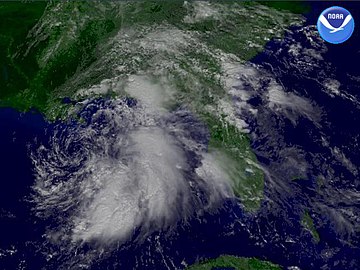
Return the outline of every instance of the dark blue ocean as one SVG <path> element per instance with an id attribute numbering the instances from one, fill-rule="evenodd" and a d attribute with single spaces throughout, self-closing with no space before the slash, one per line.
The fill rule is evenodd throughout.
<path id="1" fill-rule="evenodd" d="M 324 192 L 318 189 L 317 175 L 323 173 L 321 167 L 314 164 L 313 155 L 305 155 L 308 164 L 312 165 L 310 173 L 301 179 L 283 184 L 291 193 L 276 194 L 269 184 L 269 179 L 265 178 L 265 189 L 266 199 L 258 212 L 254 214 L 245 212 L 239 202 L 231 200 L 224 202 L 224 207 L 217 212 L 205 214 L 170 232 L 157 232 L 142 244 L 134 245 L 129 241 L 105 259 L 96 261 L 92 269 L 165 269 L 164 261 L 170 264 L 170 260 L 180 269 L 183 262 L 192 263 L 199 259 L 212 258 L 225 254 L 264 259 L 278 264 L 284 267 L 297 266 L 301 269 L 360 269 L 360 234 L 353 234 L 349 242 L 343 232 L 334 227 L 330 217 L 323 214 L 316 205 L 325 203 L 323 197 L 327 189 L 351 190 L 360 192 L 360 181 L 339 164 L 334 163 L 335 179 L 329 184 L 324 185 Z M 0 108 L 0 269 L 46 269 L 47 263 L 40 247 L 45 228 L 52 225 L 43 222 L 33 216 L 29 199 L 34 181 L 33 166 L 28 154 L 32 147 L 42 144 L 46 145 L 54 125 L 49 123 L 37 112 L 20 113 L 10 108 Z M 330 159 L 330 153 L 319 144 L 319 138 L 324 135 L 330 137 L 332 145 L 344 146 L 343 151 L 356 167 L 360 167 L 360 149 L 358 145 L 360 134 L 360 108 L 348 100 L 339 98 L 332 98 L 321 90 L 314 80 L 319 75 L 316 71 L 301 77 L 295 67 L 285 65 L 290 61 L 288 52 L 272 54 L 285 44 L 278 41 L 270 41 L 265 51 L 251 61 L 255 64 L 259 64 L 275 74 L 277 79 L 287 90 L 310 99 L 320 106 L 326 115 L 321 131 L 312 123 L 305 119 L 300 119 L 295 127 L 290 121 L 283 120 L 281 127 L 285 146 L 299 146 L 307 153 L 321 153 Z M 324 62 L 336 68 L 331 70 L 341 85 L 341 90 L 353 96 L 360 102 L 360 82 L 356 85 L 348 77 L 360 77 L 360 32 L 355 29 L 355 33 L 347 43 L 340 45 L 327 45 L 328 50 L 323 56 Z M 320 242 L 316 243 L 309 232 L 305 231 L 301 223 L 301 217 L 306 209 L 314 218 L 314 222 L 320 236 Z M 307 15 L 307 25 L 315 25 L 320 12 L 333 4 L 326 2 L 312 2 L 312 11 Z M 274 161 L 274 157 L 266 156 L 261 150 L 267 141 L 254 139 L 251 144 L 260 161 L 266 166 Z M 341 4 L 351 12 L 355 20 L 360 22 L 360 3 L 345 2 Z M 286 38 L 291 38 L 301 43 L 307 42 L 302 34 L 296 31 L 291 31 Z M 268 131 L 256 128 L 257 123 L 253 121 L 253 133 L 265 133 Z M 359 202 L 355 202 L 348 208 L 360 210 Z M 275 152 L 279 150 L 270 146 L 266 151 Z M 160 253 L 157 244 L 160 237 L 162 245 Z M 333 199 L 341 206 L 341 197 Z M 162 263 L 154 266 L 154 260 Z M 15 252 L 10 256 L 9 248 Z"/>

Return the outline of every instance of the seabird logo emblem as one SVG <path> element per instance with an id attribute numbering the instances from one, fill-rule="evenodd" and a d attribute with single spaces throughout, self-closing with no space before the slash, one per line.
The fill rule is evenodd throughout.
<path id="1" fill-rule="evenodd" d="M 317 24 L 317 27 L 321 37 L 326 41 L 330 43 L 337 44 L 342 43 L 349 39 L 353 32 L 354 28 L 354 20 L 350 12 L 343 8 L 335 6 L 327 9 L 323 11 L 319 17 Z"/>

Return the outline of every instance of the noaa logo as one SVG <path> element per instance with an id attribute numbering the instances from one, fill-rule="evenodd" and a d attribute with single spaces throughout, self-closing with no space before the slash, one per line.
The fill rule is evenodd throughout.
<path id="1" fill-rule="evenodd" d="M 355 25 L 354 20 L 352 16 L 349 11 L 341 7 L 335 6 L 327 9 L 322 12 L 318 19 L 317 26 L 320 36 L 326 41 L 330 43 L 337 44 L 344 42 L 350 38 L 354 30 Z"/>

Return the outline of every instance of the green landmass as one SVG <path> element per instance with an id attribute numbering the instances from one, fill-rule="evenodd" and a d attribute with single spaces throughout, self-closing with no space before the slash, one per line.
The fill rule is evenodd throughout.
<path id="1" fill-rule="evenodd" d="M 310 12 L 311 8 L 310 4 L 308 2 L 304 1 L 260 1 L 258 2 L 267 6 L 275 8 L 281 10 L 287 10 L 297 14 L 304 14 Z"/>
<path id="2" fill-rule="evenodd" d="M 2 26 L 1 43 L 2 53 L 1 58 L 2 74 L 0 98 L 0 106 L 9 106 L 25 111 L 33 108 L 43 113 L 51 118 L 58 117 L 57 113 L 63 113 L 62 109 L 56 111 L 55 106 L 65 107 L 61 102 L 64 93 L 56 90 L 70 78 L 83 71 L 98 59 L 101 54 L 99 46 L 120 29 L 142 25 L 146 26 L 163 23 L 169 24 L 183 30 L 203 33 L 200 38 L 210 46 L 238 56 L 245 61 L 249 60 L 262 50 L 267 41 L 282 34 L 266 31 L 275 27 L 280 22 L 287 26 L 294 18 L 290 13 L 279 17 L 280 13 L 273 9 L 267 9 L 265 14 L 261 9 L 261 5 L 251 2 L 238 3 L 232 2 L 218 3 L 214 1 L 215 6 L 227 7 L 228 14 L 222 18 L 210 18 L 189 23 L 184 23 L 184 18 L 193 11 L 193 7 L 184 5 L 184 1 L 158 1 L 112 2 L 70 1 L 66 2 L 58 1 L 52 1 L 47 4 L 45 15 L 41 18 L 47 2 L 36 2 L 2 2 L 0 11 L 1 17 L 0 22 Z M 283 4 L 275 2 L 276 8 L 294 10 L 293 6 L 298 8 L 294 11 L 301 10 L 301 4 Z M 247 16 L 240 11 L 241 5 L 253 13 L 260 12 L 259 16 Z M 29 33 L 37 21 L 39 26 Z M 69 97 L 73 93 L 65 92 Z M 53 19 L 62 16 L 61 20 Z"/>
<path id="3" fill-rule="evenodd" d="M 250 141 L 246 134 L 240 132 L 237 128 L 232 125 L 219 121 L 215 118 L 208 116 L 205 121 L 209 125 L 211 137 L 210 140 L 210 151 L 215 151 L 218 156 L 218 161 L 223 169 L 228 173 L 233 184 L 233 188 L 236 196 L 240 198 L 243 204 L 248 211 L 256 211 L 260 206 L 263 198 L 264 182 L 264 172 L 258 167 L 256 157 L 250 146 Z"/>
<path id="4" fill-rule="evenodd" d="M 306 229 L 310 232 L 313 237 L 314 240 L 317 244 L 320 240 L 320 236 L 316 229 L 314 222 L 310 215 L 308 211 L 306 211 L 303 216 L 302 219 L 302 223 L 305 229 Z"/>
<path id="5" fill-rule="evenodd" d="M 301 175 L 295 175 L 291 177 L 290 180 L 293 181 L 299 181 L 306 180 L 306 177 Z"/>
<path id="6" fill-rule="evenodd" d="M 262 261 L 255 258 L 246 258 L 231 256 L 224 255 L 217 258 L 193 265 L 187 268 L 187 270 L 281 270 L 280 266 L 271 263 L 266 261 Z"/>
<path id="7" fill-rule="evenodd" d="M 61 112 L 56 106 L 65 107 L 61 102 L 61 98 L 55 94 L 55 89 L 76 73 L 83 70 L 96 60 L 96 47 L 103 37 L 115 28 L 115 23 L 111 20 L 91 14 L 93 18 L 82 22 L 74 38 L 66 38 L 70 30 L 68 26 L 62 27 L 45 21 L 39 25 L 39 21 L 47 5 L 44 17 L 63 16 L 63 20 L 75 24 L 80 23 L 81 18 L 80 14 L 84 12 L 83 16 L 94 9 L 88 1 L 80 2 L 75 1 L 66 3 L 63 12 L 58 14 L 54 9 L 59 3 L 49 3 L 43 2 L 28 2 L 24 3 L 10 2 L 2 3 L 2 9 L 5 14 L 3 19 L 4 23 L 3 30 L 9 27 L 9 39 L 17 40 L 18 46 L 9 47 L 6 61 L 11 63 L 7 69 L 7 77 L 0 81 L 4 86 L 0 94 L 0 106 L 13 107 L 23 111 L 35 109 L 49 116 L 55 110 Z M 28 32 L 38 22 L 39 27 Z M 38 33 L 45 28 L 49 30 L 44 33 Z M 55 45 L 58 49 L 49 54 Z M 23 24 L 23 16 L 28 19 Z M 18 28 L 19 23 L 23 26 Z M 45 22 L 49 24 L 44 26 Z"/>
<path id="8" fill-rule="evenodd" d="M 37 70 L 36 62 L 32 54 L 26 57 L 20 53 L 20 52 L 25 42 L 29 32 L 35 25 L 41 17 L 46 7 L 46 2 L 35 2 L 31 3 L 8 1 L 0 2 L 0 66 L 1 70 L 0 77 L 0 104 L 7 105 L 3 103 L 9 98 L 14 99 L 18 93 L 26 88 L 30 77 L 34 76 Z M 22 109 L 18 106 L 14 106 L 15 108 Z"/>

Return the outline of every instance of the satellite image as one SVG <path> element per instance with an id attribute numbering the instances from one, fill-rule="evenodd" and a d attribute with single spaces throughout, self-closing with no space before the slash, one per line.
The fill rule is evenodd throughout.
<path id="1" fill-rule="evenodd" d="M 360 23 L 360 2 L 230 1 L 180 1 L 51 0 L 47 1 L 0 1 L 0 270 L 102 269 L 265 270 L 360 270 L 360 44 L 360 38 L 356 23 Z"/>

